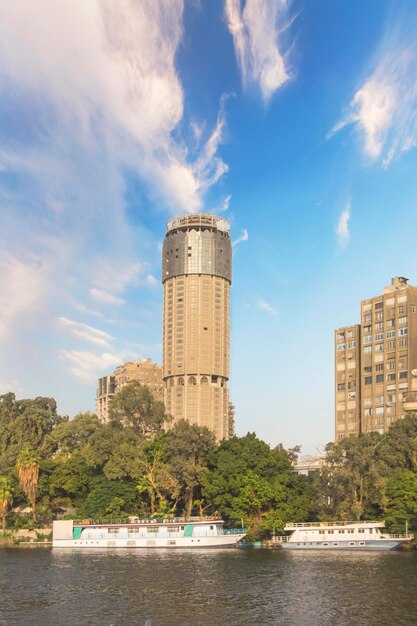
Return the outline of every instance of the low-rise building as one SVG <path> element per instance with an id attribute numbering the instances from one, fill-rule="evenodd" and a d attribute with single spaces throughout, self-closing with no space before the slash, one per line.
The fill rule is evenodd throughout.
<path id="1" fill-rule="evenodd" d="M 98 383 L 96 399 L 96 413 L 100 420 L 104 422 L 108 421 L 109 404 L 115 394 L 127 384 L 135 380 L 149 387 L 156 400 L 163 401 L 164 397 L 164 391 L 162 375 L 162 366 L 155 364 L 150 358 L 139 361 L 135 361 L 127 362 L 117 367 L 113 373 L 98 379 Z"/>

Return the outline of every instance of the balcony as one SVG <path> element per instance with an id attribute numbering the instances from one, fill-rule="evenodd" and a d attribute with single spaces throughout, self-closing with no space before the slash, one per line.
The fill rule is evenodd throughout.
<path id="1" fill-rule="evenodd" d="M 403 407 L 404 411 L 409 412 L 417 412 L 417 391 L 408 391 L 403 393 Z"/>

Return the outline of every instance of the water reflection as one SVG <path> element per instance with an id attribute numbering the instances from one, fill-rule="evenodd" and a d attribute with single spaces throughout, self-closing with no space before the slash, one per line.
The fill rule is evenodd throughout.
<path id="1" fill-rule="evenodd" d="M 123 549 L 119 550 L 38 550 L 10 549 L 0 551 L 0 624 L 102 625 L 139 626 L 152 616 L 153 626 L 224 625 L 346 626 L 361 624 L 384 626 L 414 624 L 417 612 L 416 586 L 417 582 L 417 553 L 293 552 L 236 549 L 182 550 Z"/>

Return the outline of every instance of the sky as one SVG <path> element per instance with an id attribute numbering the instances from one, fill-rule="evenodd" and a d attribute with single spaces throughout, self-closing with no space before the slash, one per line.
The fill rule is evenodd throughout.
<path id="1" fill-rule="evenodd" d="M 235 404 L 237 435 L 252 431 L 271 444 L 302 445 L 302 454 L 316 454 L 333 438 L 333 332 L 337 327 L 359 322 L 360 300 L 378 295 L 395 275 L 405 276 L 417 285 L 417 2 L 410 0 L 166 0 L 0 0 L 0 393 L 13 391 L 17 397 L 55 396 L 61 415 L 94 409 L 97 378 L 113 371 L 121 362 L 149 357 L 162 363 L 161 250 L 167 220 L 174 215 L 198 211 L 215 212 L 230 220 L 233 245 L 233 281 L 231 295 L 231 398 Z"/>

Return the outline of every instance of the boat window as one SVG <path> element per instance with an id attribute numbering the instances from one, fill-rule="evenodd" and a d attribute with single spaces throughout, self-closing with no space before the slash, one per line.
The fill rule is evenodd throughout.
<path id="1" fill-rule="evenodd" d="M 355 542 L 349 542 L 350 547 L 351 546 L 354 546 L 355 544 Z"/>
<path id="2" fill-rule="evenodd" d="M 361 541 L 363 542 L 359 542 L 359 546 L 360 545 L 364 546 L 365 544 L 365 542 Z"/>
<path id="3" fill-rule="evenodd" d="M 338 546 L 339 545 L 338 542 L 333 542 L 333 546 Z"/>
<path id="4" fill-rule="evenodd" d="M 340 534 L 344 534 L 345 531 L 343 530 L 339 530 L 338 533 Z"/>
<path id="5" fill-rule="evenodd" d="M 320 530 L 319 533 L 320 534 L 325 534 L 325 531 L 324 530 Z"/>
<path id="6" fill-rule="evenodd" d="M 210 525 L 210 530 L 214 530 L 214 526 L 212 525 Z"/>
<path id="7" fill-rule="evenodd" d="M 147 528 L 147 532 L 150 533 L 155 533 L 159 531 L 159 527 L 152 527 L 148 526 Z"/>
<path id="8" fill-rule="evenodd" d="M 348 529 L 347 531 L 348 533 L 352 533 L 355 531 L 352 529 Z"/>
<path id="9" fill-rule="evenodd" d="M 118 528 L 113 528 L 108 530 L 111 530 L 109 531 L 115 534 L 118 534 L 120 529 Z"/>
<path id="10" fill-rule="evenodd" d="M 363 529 L 359 529 L 358 531 L 359 533 L 363 533 L 366 531 Z"/>
<path id="11" fill-rule="evenodd" d="M 334 530 L 328 530 L 329 535 L 330 534 L 333 534 L 334 532 Z"/>
<path id="12" fill-rule="evenodd" d="M 179 527 L 177 526 L 169 526 L 168 528 L 168 532 L 177 532 L 179 531 Z"/>
<path id="13" fill-rule="evenodd" d="M 328 543 L 326 542 L 323 543 L 324 546 L 328 546 Z"/>
<path id="14" fill-rule="evenodd" d="M 184 530 L 184 526 L 181 526 L 180 529 L 183 530 Z"/>
<path id="15" fill-rule="evenodd" d="M 371 535 L 373 531 L 372 527 L 370 530 L 369 528 L 369 532 Z"/>

